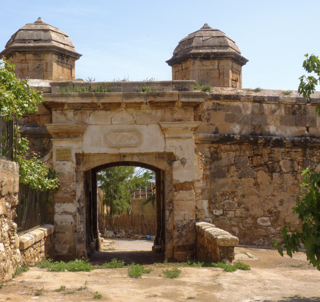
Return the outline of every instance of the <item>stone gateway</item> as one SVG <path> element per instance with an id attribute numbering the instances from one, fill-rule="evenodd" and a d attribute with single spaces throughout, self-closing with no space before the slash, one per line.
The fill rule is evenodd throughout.
<path id="1" fill-rule="evenodd" d="M 38 115 L 24 117 L 19 123 L 25 136 L 29 137 L 34 151 L 40 152 L 45 162 L 58 173 L 61 185 L 59 191 L 54 195 L 53 214 L 50 223 L 54 223 L 54 255 L 56 259 L 87 258 L 91 252 L 99 248 L 99 236 L 97 214 L 97 172 L 110 167 L 125 165 L 141 166 L 156 172 L 156 195 L 157 227 L 154 250 L 163 251 L 166 259 L 184 260 L 199 255 L 207 258 L 208 250 L 216 254 L 216 258 L 222 257 L 232 260 L 234 247 L 238 244 L 237 236 L 242 244 L 269 245 L 272 239 L 279 239 L 282 226 L 289 221 L 293 227 L 300 228 L 297 217 L 291 213 L 299 188 L 300 172 L 309 165 L 315 169 L 320 169 L 318 165 L 320 138 L 320 118 L 314 110 L 320 101 L 319 94 L 315 94 L 309 103 L 296 92 L 242 89 L 242 67 L 249 61 L 244 58 L 235 42 L 222 32 L 207 25 L 180 41 L 168 63 L 172 68 L 172 81 L 132 82 L 87 82 L 75 79 L 75 61 L 80 58 L 68 36 L 57 28 L 47 24 L 40 18 L 36 22 L 25 25 L 14 34 L 0 54 L 16 65 L 16 75 L 21 78 L 29 77 L 29 83 L 37 89 L 43 89 L 45 102 L 39 105 Z M 196 81 L 203 85 L 210 84 L 212 92 L 194 91 L 194 85 Z M 142 87 L 148 87 L 148 92 L 140 92 Z"/>

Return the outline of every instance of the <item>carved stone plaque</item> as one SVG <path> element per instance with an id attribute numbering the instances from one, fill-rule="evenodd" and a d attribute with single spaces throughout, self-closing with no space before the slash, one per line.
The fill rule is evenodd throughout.
<path id="1" fill-rule="evenodd" d="M 56 160 L 59 161 L 71 161 L 72 159 L 72 149 L 70 148 L 60 148 L 56 149 Z"/>
<path id="2" fill-rule="evenodd" d="M 109 146 L 113 148 L 130 147 L 134 147 L 138 146 L 141 142 L 141 134 L 136 130 L 111 130 L 106 136 L 106 141 Z"/>

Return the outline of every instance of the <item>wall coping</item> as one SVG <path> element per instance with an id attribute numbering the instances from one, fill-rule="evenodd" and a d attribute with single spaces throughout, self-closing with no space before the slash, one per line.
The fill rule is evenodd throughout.
<path id="1" fill-rule="evenodd" d="M 196 225 L 196 231 L 198 232 L 205 237 L 206 237 L 210 240 L 214 241 L 218 246 L 223 246 L 234 247 L 238 245 L 239 241 L 237 237 L 232 235 L 228 232 L 218 228 L 214 225 L 206 222 L 197 222 Z"/>
<path id="2" fill-rule="evenodd" d="M 19 242 L 20 240 L 19 246 L 20 250 L 24 250 L 28 248 L 34 244 L 38 242 L 44 238 L 49 236 L 54 233 L 54 226 L 49 224 L 45 224 L 35 228 L 22 235 L 19 236 Z"/>

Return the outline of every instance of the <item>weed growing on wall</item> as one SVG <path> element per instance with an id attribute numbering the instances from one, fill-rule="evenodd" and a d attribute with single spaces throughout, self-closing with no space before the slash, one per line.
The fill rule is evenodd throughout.
<path id="1" fill-rule="evenodd" d="M 212 88 L 211 88 L 210 84 L 204 85 L 203 86 L 199 84 L 201 83 L 197 82 L 194 85 L 194 90 L 198 90 L 211 93 L 212 92 Z"/>
<path id="2" fill-rule="evenodd" d="M 111 92 L 111 91 L 108 87 L 104 86 L 101 85 L 94 88 L 93 88 L 90 86 L 86 86 L 72 87 L 70 86 L 63 88 L 60 89 L 59 93 L 64 93 L 62 94 L 71 93 L 100 93 Z"/>
<path id="3" fill-rule="evenodd" d="M 153 90 L 153 88 L 149 86 L 143 86 L 139 88 L 138 91 L 139 92 L 152 92 Z"/>

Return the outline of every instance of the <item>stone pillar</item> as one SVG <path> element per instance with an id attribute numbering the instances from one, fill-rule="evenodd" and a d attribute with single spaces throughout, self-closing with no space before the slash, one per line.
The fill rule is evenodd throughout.
<path id="1" fill-rule="evenodd" d="M 173 242 L 170 244 L 166 244 L 165 258 L 167 259 L 172 257 L 179 261 L 184 261 L 188 258 L 194 258 L 195 244 L 195 224 L 196 220 L 195 207 L 195 195 L 194 186 L 195 176 L 194 153 L 195 146 L 194 139 L 194 132 L 200 124 L 200 122 L 164 122 L 160 124 L 165 136 L 165 152 L 172 152 L 175 158 L 172 163 L 173 171 L 173 199 L 172 208 L 166 207 L 166 217 L 172 217 L 171 225 L 167 223 L 166 228 L 173 228 Z"/>
<path id="2" fill-rule="evenodd" d="M 6 281 L 12 278 L 12 276 L 20 262 L 19 238 L 17 235 L 17 226 L 13 220 L 16 216 L 15 208 L 18 203 L 19 181 L 19 172 L 17 163 L 0 159 L 0 281 Z"/>
<path id="3" fill-rule="evenodd" d="M 77 233 L 79 229 L 79 217 L 76 190 L 76 158 L 75 154 L 81 150 L 82 144 L 82 136 L 87 126 L 76 124 L 48 124 L 46 127 L 52 136 L 53 148 L 53 168 L 57 173 L 60 180 L 60 186 L 59 191 L 54 194 L 54 206 L 55 244 L 55 259 L 70 260 L 81 256 L 77 251 Z"/>

